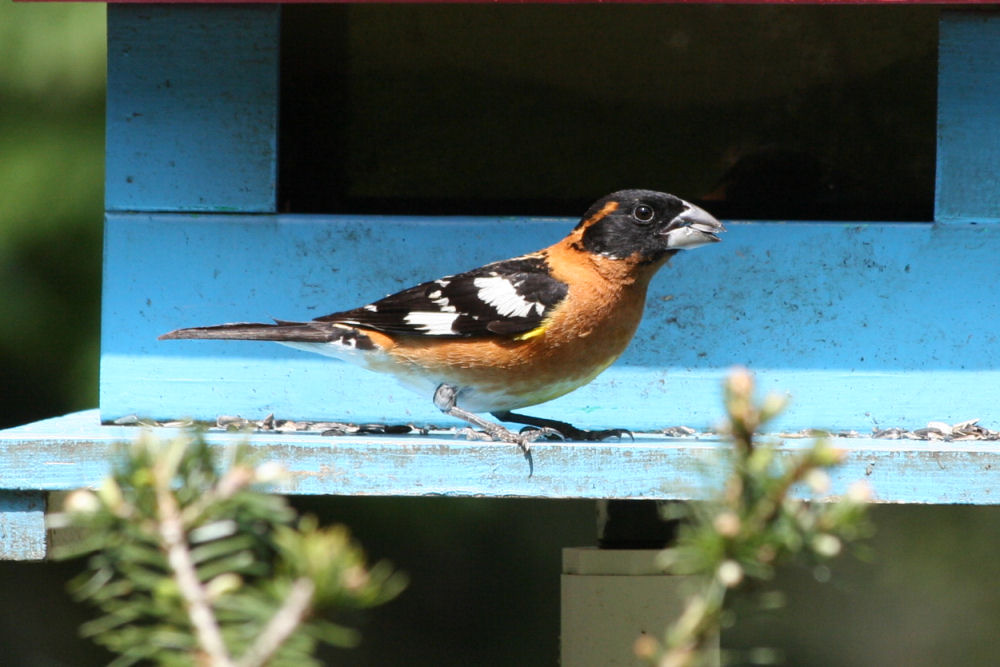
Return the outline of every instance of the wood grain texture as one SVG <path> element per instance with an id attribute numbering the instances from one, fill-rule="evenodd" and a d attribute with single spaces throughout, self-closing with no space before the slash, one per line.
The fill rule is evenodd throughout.
<path id="1" fill-rule="evenodd" d="M 276 206 L 279 31 L 280 8 L 273 6 L 116 6 L 108 7 L 108 56 L 106 206 L 107 210 L 274 211 Z"/>
<path id="2" fill-rule="evenodd" d="M 291 475 L 277 490 L 294 494 L 510 497 L 561 498 L 704 499 L 718 485 L 728 445 L 715 438 L 667 438 L 652 435 L 638 436 L 635 442 L 575 443 L 536 443 L 533 447 L 533 475 L 518 448 L 507 444 L 474 442 L 450 436 L 417 436 L 325 437 L 317 435 L 268 433 L 248 437 L 263 460 L 285 464 Z M 861 438 L 835 438 L 833 444 L 847 453 L 845 463 L 832 472 L 831 496 L 843 494 L 854 481 L 868 480 L 877 502 L 1000 504 L 1000 449 L 993 443 L 971 442 L 941 443 Z M 117 443 L 135 440 L 141 428 L 100 425 L 96 410 L 89 410 L 0 432 L 0 491 L 30 488 L 48 491 L 96 485 L 108 472 Z M 219 448 L 249 439 L 238 433 L 209 433 L 208 441 Z M 786 440 L 783 451 L 793 452 L 809 443 L 804 440 Z M 153 431 L 162 438 L 177 433 L 172 429 L 162 428 Z"/>
<path id="3" fill-rule="evenodd" d="M 943 12 L 940 24 L 936 208 L 936 219 L 943 221 L 990 223 L 1000 222 L 1000 13 Z"/>
<path id="4" fill-rule="evenodd" d="M 778 429 L 818 428 L 868 430 L 874 425 L 918 428 L 933 420 L 956 422 L 978 417 L 994 429 L 1000 421 L 1000 350 L 998 339 L 1000 264 L 994 261 L 1000 227 L 977 225 L 810 223 L 731 223 L 722 243 L 680 254 L 652 282 L 644 318 L 630 347 L 614 365 L 588 386 L 525 412 L 571 421 L 583 427 L 651 430 L 681 424 L 703 429 L 720 419 L 720 382 L 730 367 L 743 364 L 757 373 L 762 391 L 790 392 L 794 401 Z M 340 362 L 269 343 L 234 341 L 156 341 L 158 335 L 179 327 L 241 321 L 311 318 L 366 303 L 412 284 L 548 245 L 572 228 L 572 220 L 318 216 L 203 216 L 110 214 L 107 222 L 100 407 L 105 421 L 133 413 L 160 418 L 193 417 L 210 420 L 221 414 L 367 422 L 446 423 L 428 397 L 410 393 L 387 377 Z"/>
<path id="5" fill-rule="evenodd" d="M 45 526 L 44 515 L 46 505 L 44 493 L 36 491 L 10 490 L 7 483 L 11 479 L 4 469 L 0 474 L 0 560 L 39 560 L 45 557 L 47 548 L 47 538 Z M 6 468 L 6 455 L 0 465 L 0 469 Z M 30 482 L 26 488 L 34 488 Z"/>

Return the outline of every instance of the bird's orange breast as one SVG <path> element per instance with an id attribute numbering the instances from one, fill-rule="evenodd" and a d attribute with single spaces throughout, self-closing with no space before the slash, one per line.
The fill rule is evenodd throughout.
<path id="1" fill-rule="evenodd" d="M 415 373 L 433 376 L 435 382 L 446 382 L 457 387 L 467 409 L 482 411 L 510 410 L 551 400 L 589 382 L 618 358 L 633 337 L 642 315 L 647 285 L 655 269 L 638 271 L 619 260 L 608 260 L 603 267 L 600 258 L 589 255 L 582 258 L 565 255 L 579 252 L 561 243 L 546 249 L 554 277 L 570 286 L 566 297 L 551 313 L 539 329 L 520 339 L 502 338 L 464 339 L 405 336 L 376 341 L 393 362 L 382 370 L 403 376 L 408 366 Z"/>

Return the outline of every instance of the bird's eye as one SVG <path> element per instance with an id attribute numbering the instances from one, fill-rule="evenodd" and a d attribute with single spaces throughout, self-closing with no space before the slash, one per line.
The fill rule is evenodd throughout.
<path id="1" fill-rule="evenodd" d="M 633 216 L 635 220 L 645 223 L 651 221 L 654 216 L 654 211 L 652 207 L 644 204 L 640 204 L 633 209 Z"/>

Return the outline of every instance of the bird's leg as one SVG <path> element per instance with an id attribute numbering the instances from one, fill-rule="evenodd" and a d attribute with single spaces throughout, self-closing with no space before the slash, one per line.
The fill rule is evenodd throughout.
<path id="1" fill-rule="evenodd" d="M 485 419 L 461 408 L 456 405 L 457 391 L 454 386 L 446 384 L 440 384 L 435 391 L 433 399 L 435 406 L 447 415 L 463 420 L 472 425 L 479 428 L 494 441 L 506 442 L 518 445 L 526 455 L 530 449 L 530 443 L 543 435 L 560 435 L 557 431 L 548 428 L 522 433 L 515 433 L 498 424 Z"/>
<path id="2" fill-rule="evenodd" d="M 612 437 L 621 438 L 626 435 L 634 441 L 634 437 L 630 430 L 622 429 L 610 429 L 591 431 L 580 429 L 566 422 L 536 417 L 506 411 L 490 413 L 499 420 L 535 427 L 542 430 L 555 431 L 565 440 L 597 441 Z"/>

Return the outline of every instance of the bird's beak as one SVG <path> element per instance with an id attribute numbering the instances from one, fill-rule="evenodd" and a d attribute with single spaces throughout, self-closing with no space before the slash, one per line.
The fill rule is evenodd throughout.
<path id="1" fill-rule="evenodd" d="M 713 216 L 704 210 L 688 202 L 687 209 L 672 220 L 665 230 L 661 232 L 666 238 L 667 246 L 672 249 L 690 249 L 716 242 L 721 240 L 717 234 L 725 231 L 723 224 Z"/>

